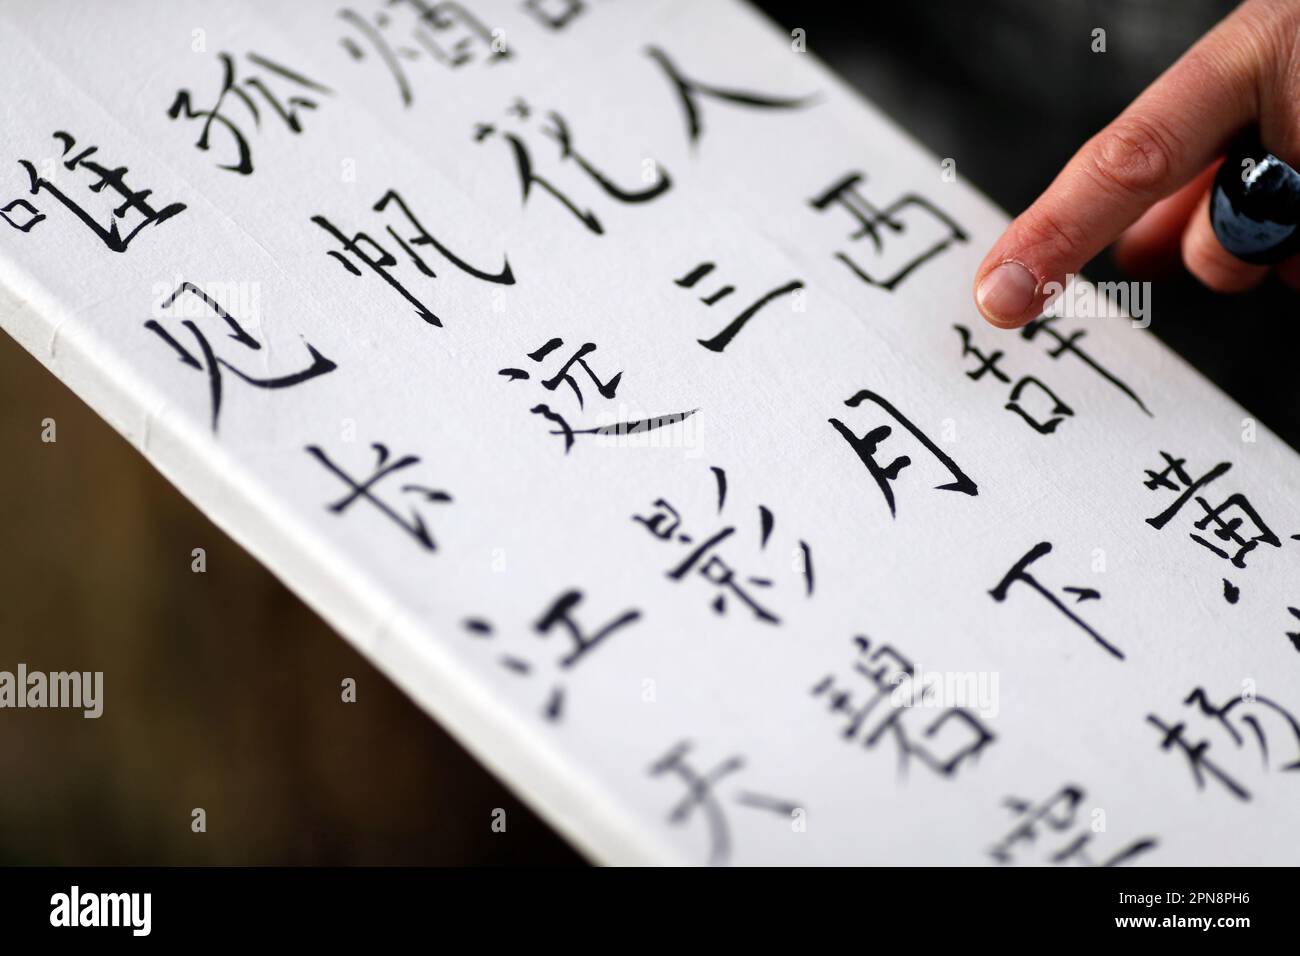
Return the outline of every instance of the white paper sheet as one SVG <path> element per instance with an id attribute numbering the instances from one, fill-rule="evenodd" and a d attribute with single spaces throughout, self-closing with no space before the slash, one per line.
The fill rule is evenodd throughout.
<path id="1" fill-rule="evenodd" d="M 593 859 L 613 863 L 1295 863 L 1300 845 L 1300 610 L 1300 465 L 1295 454 L 1128 318 L 1059 317 L 1021 334 L 989 329 L 970 305 L 969 277 L 1006 217 L 834 77 L 795 39 L 731 0 L 413 3 L 0 4 L 4 132 L 0 169 L 2 325 L 166 475 Z"/>

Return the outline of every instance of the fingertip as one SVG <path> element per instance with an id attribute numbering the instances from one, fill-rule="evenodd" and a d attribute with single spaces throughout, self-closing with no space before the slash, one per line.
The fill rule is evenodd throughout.
<path id="1" fill-rule="evenodd" d="M 1022 326 L 1035 315 L 1040 284 L 1038 279 L 1027 266 L 1011 258 L 998 263 L 994 268 L 985 272 L 977 281 L 974 292 L 975 304 L 985 320 L 995 327 L 1003 329 L 1013 329 Z"/>

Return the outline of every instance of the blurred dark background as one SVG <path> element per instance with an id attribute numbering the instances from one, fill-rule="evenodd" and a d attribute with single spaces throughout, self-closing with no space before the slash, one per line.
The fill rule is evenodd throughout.
<path id="1" fill-rule="evenodd" d="M 5 335 L 0 335 L 0 523 L 7 533 L 0 559 L 0 668 L 104 670 L 106 715 L 95 722 L 70 711 L 4 711 L 0 719 L 0 863 L 98 864 L 577 863 L 581 858 L 285 589 L 174 491 L 140 456 Z M 787 29 L 804 28 L 810 48 L 941 157 L 954 157 L 959 175 L 1013 214 L 1033 200 L 1073 152 L 1233 5 L 1201 0 L 918 0 L 894 5 L 762 1 L 758 5 Z M 1293 446 L 1300 446 L 1300 405 L 1294 392 L 1297 297 L 1275 282 L 1243 297 L 1219 298 L 1185 278 L 1156 284 L 1152 330 Z M 1120 278 L 1104 255 L 1087 269 L 1093 279 Z M 345 676 L 358 680 L 358 703 L 343 704 L 338 687 Z M 207 573 L 191 573 L 191 549 L 207 549 Z M 57 443 L 41 443 L 41 420 L 57 420 Z M 191 809 L 207 811 L 207 833 L 191 833 Z M 1107 30 L 1107 53 L 1091 53 L 1092 29 Z M 491 831 L 495 808 L 507 810 L 506 833 Z"/>
<path id="2" fill-rule="evenodd" d="M 0 522 L 6 533 L 0 559 L 0 669 L 104 671 L 104 713 L 96 720 L 71 710 L 0 710 L 0 864 L 407 864 L 578 863 L 580 859 L 446 734 L 254 560 L 211 524 L 129 445 L 7 335 L 0 333 Z M 207 833 L 191 832 L 192 809 L 206 810 Z M 357 702 L 341 702 L 341 681 L 357 680 Z M 55 419 L 57 441 L 41 442 L 42 418 Z M 191 551 L 206 549 L 206 573 L 193 573 Z M 505 833 L 490 829 L 495 808 L 506 810 Z"/>

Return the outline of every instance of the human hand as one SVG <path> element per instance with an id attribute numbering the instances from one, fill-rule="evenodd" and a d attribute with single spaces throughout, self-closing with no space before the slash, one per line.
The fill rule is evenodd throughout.
<path id="1" fill-rule="evenodd" d="M 1061 284 L 1116 238 L 1116 258 L 1130 271 L 1151 272 L 1180 259 L 1202 283 L 1220 292 L 1244 291 L 1264 279 L 1269 267 L 1246 263 L 1227 252 L 1216 239 L 1208 213 L 1209 192 L 1218 163 L 1231 141 L 1255 125 L 1266 150 L 1300 169 L 1300 0 L 1248 0 L 1200 40 L 1108 126 L 1086 142 L 1047 189 L 998 239 L 975 273 L 975 304 L 990 324 L 1016 329 L 1041 313 L 1051 283 Z M 1300 289 L 1300 255 L 1278 265 L 1279 276 Z"/>

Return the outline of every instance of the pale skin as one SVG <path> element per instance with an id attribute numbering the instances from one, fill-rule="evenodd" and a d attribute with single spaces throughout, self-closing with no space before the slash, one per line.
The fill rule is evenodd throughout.
<path id="1" fill-rule="evenodd" d="M 1217 165 L 1234 138 L 1256 126 L 1265 149 L 1300 169 L 1300 0 L 1246 0 L 1167 70 L 1107 127 L 1083 145 L 1042 195 L 1009 226 L 978 267 L 973 286 L 977 309 L 996 328 L 1019 328 L 1041 312 L 1049 282 L 1062 283 L 1113 241 L 1118 262 L 1131 272 L 1150 277 L 1182 264 L 1206 286 L 1223 293 L 1246 291 L 1264 280 L 1270 267 L 1241 262 L 1218 244 L 1207 214 L 1209 191 Z M 1300 290 L 1300 255 L 1274 266 L 1279 277 Z"/>

